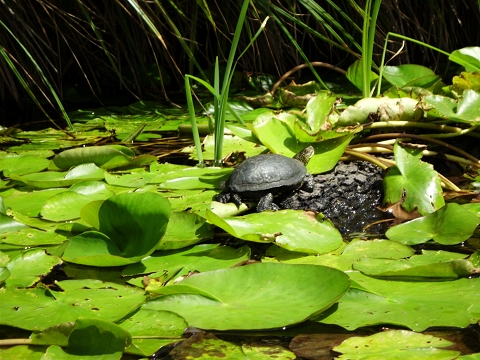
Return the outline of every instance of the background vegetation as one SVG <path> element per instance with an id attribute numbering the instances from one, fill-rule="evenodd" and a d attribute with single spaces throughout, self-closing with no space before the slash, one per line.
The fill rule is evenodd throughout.
<path id="1" fill-rule="evenodd" d="M 58 0 L 39 0 L 24 2 L 5 0 L 0 3 L 0 95 L 3 104 L 0 110 L 0 125 L 12 125 L 46 117 L 45 113 L 58 118 L 60 101 L 69 109 L 87 105 L 96 106 L 122 102 L 128 103 L 139 99 L 156 98 L 174 102 L 183 101 L 183 76 L 187 73 L 205 77 L 203 71 L 213 65 L 218 54 L 220 61 L 226 61 L 242 1 L 238 0 L 223 2 L 208 0 L 166 1 L 115 0 L 103 2 L 91 0 L 64 1 Z M 239 53 L 248 43 L 267 15 L 271 17 L 264 31 L 240 61 L 238 70 L 281 75 L 293 67 L 306 61 L 322 61 L 346 68 L 360 56 L 364 1 L 252 0 L 248 10 L 247 20 L 238 48 Z M 449 52 L 462 47 L 478 44 L 480 35 L 477 26 L 480 20 L 479 0 L 444 0 L 410 1 L 384 0 L 381 5 L 377 29 L 374 61 L 378 61 L 385 34 L 390 31 L 419 40 Z M 410 43 L 388 64 L 413 63 L 431 66 L 440 74 L 447 60 L 444 56 L 423 47 Z M 389 46 L 392 55 L 402 47 L 401 42 L 392 42 Z M 31 98 L 33 94 L 44 110 L 44 114 Z M 55 101 L 54 93 L 58 95 L 59 101 Z"/>

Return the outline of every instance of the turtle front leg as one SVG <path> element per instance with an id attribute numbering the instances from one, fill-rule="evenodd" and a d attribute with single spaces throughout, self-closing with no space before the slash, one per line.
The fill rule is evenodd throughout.
<path id="1" fill-rule="evenodd" d="M 272 193 L 268 193 L 260 199 L 256 207 L 257 212 L 262 212 L 266 210 L 271 210 L 275 211 L 279 210 L 279 207 L 274 203 L 273 202 L 273 195 Z"/>
<path id="2" fill-rule="evenodd" d="M 301 190 L 303 190 L 307 192 L 313 192 L 315 183 L 314 178 L 311 174 L 308 174 L 304 177 L 303 182 L 301 188 Z"/>

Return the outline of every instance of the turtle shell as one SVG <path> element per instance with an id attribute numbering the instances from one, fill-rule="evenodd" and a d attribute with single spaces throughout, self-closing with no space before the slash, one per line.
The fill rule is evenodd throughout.
<path id="1" fill-rule="evenodd" d="M 305 165 L 301 161 L 276 154 L 263 154 L 247 159 L 234 170 L 226 182 L 223 190 L 236 193 L 250 192 L 262 192 L 267 190 L 274 193 L 277 188 L 279 192 L 283 188 L 293 188 L 302 184 L 302 182 L 307 172 Z"/>

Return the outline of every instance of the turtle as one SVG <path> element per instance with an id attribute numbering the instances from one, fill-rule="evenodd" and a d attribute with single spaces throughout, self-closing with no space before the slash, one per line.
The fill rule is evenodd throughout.
<path id="1" fill-rule="evenodd" d="M 313 192 L 313 176 L 307 173 L 306 165 L 315 152 L 312 146 L 308 146 L 297 154 L 292 158 L 277 154 L 262 154 L 249 158 L 243 162 L 232 172 L 230 176 L 225 182 L 221 184 L 222 192 L 216 195 L 215 200 L 222 203 L 234 202 L 239 207 L 243 201 L 258 201 L 256 208 L 257 212 L 261 212 L 265 210 L 279 210 L 279 206 L 274 203 L 274 198 L 276 197 L 301 188 L 306 191 Z"/>

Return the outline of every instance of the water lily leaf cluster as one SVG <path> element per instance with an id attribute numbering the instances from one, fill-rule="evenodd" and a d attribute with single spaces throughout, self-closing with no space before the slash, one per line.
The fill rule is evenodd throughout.
<path id="1" fill-rule="evenodd" d="M 478 272 L 480 265 L 480 251 L 465 254 L 450 246 L 471 240 L 480 222 L 478 203 L 461 205 L 445 201 L 440 176 L 423 158 L 424 149 L 410 145 L 411 140 L 392 145 L 394 158 L 378 164 L 391 166 L 384 178 L 385 204 L 400 207 L 414 219 L 391 227 L 383 239 L 345 239 L 329 220 L 311 211 L 283 210 L 238 216 L 237 205 L 211 202 L 232 170 L 157 163 L 155 155 L 139 155 L 124 144 L 78 147 L 116 136 L 117 140 L 148 139 L 158 138 L 159 131 L 175 129 L 188 118 L 183 112 L 167 110 L 152 103 L 143 102 L 115 110 L 130 118 L 128 122 L 103 110 L 77 112 L 76 134 L 50 130 L 16 133 L 19 142 L 0 155 L 0 219 L 0 325 L 23 340 L 8 349 L 0 347 L 0 357 L 42 357 L 74 358 L 84 356 L 118 359 L 124 354 L 147 358 L 166 345 L 181 341 L 185 327 L 203 330 L 267 330 L 276 335 L 283 334 L 275 329 L 306 323 L 322 326 L 333 324 L 348 330 L 377 325 L 396 325 L 418 332 L 435 327 L 466 327 L 480 320 Z M 253 109 L 253 98 L 232 102 L 230 108 L 240 113 L 248 125 L 229 124 L 232 132 L 225 140 L 230 150 L 244 150 L 248 157 L 267 151 L 291 156 L 311 143 L 316 151 L 307 169 L 314 174 L 331 170 L 339 160 L 358 148 L 348 146 L 376 124 L 398 125 L 403 122 L 435 126 L 438 121 L 465 129 L 478 123 L 478 83 L 474 49 L 452 53 L 453 60 L 464 63 L 467 71 L 460 74 L 451 86 L 444 85 L 433 71 L 415 64 L 383 69 L 385 96 L 360 100 L 346 96 L 343 104 L 337 94 L 322 90 L 314 82 L 280 88 L 276 99 L 271 93 L 255 101 L 272 100 L 270 109 Z M 333 349 L 346 358 L 383 356 L 388 350 L 406 356 L 456 358 L 459 352 L 443 349 L 451 343 L 433 336 L 401 330 L 383 332 L 362 338 L 352 337 Z M 236 345 L 204 333 L 194 337 L 201 352 L 220 347 L 226 357 L 264 356 L 272 347 L 250 344 Z M 346 75 L 356 85 L 361 70 L 357 63 Z M 189 339 L 177 347 L 178 354 L 188 354 Z M 292 359 L 292 351 L 275 349 L 276 353 Z M 205 153 L 212 148 L 211 138 L 205 139 Z M 29 144 L 21 139 L 31 135 Z"/>

